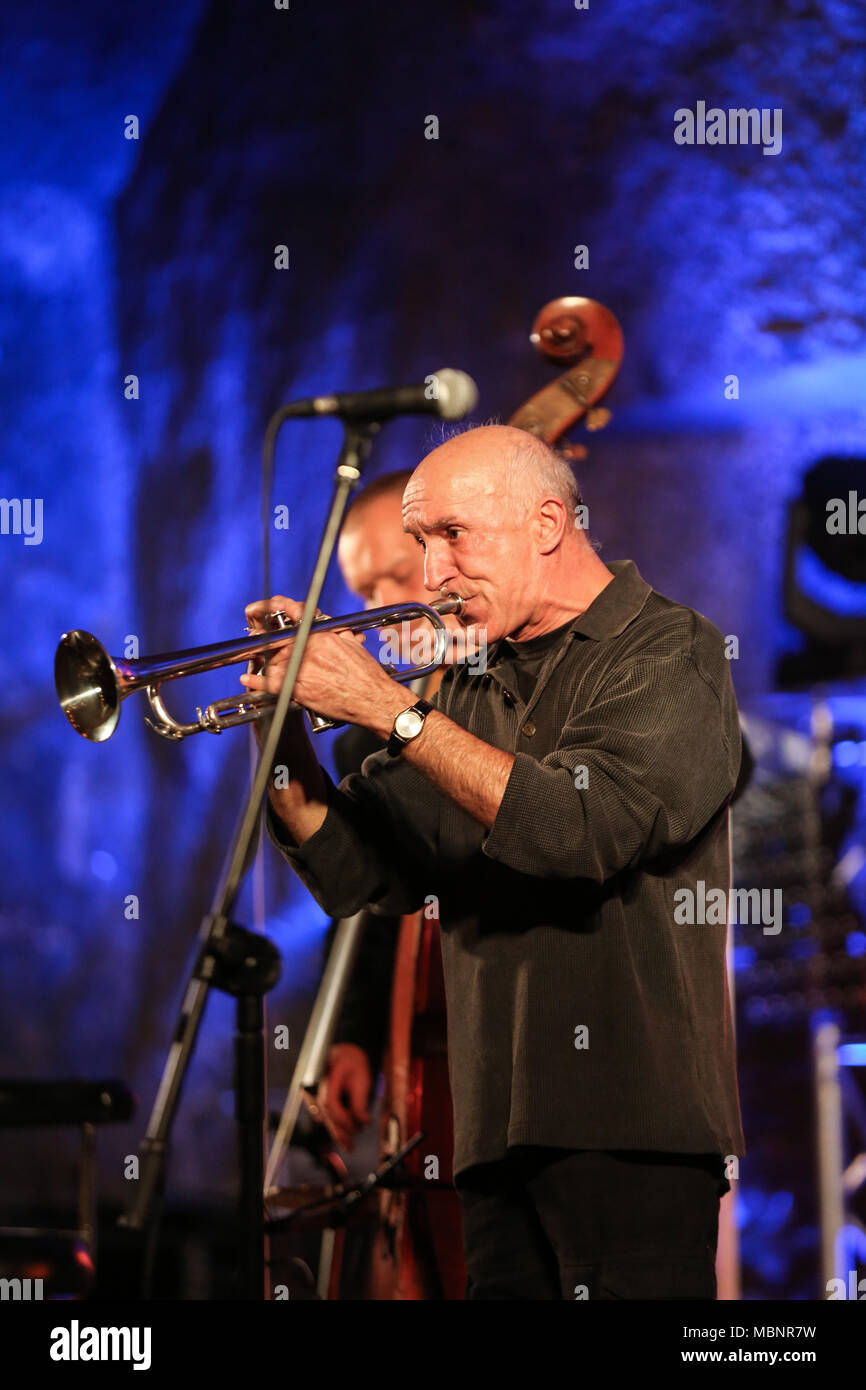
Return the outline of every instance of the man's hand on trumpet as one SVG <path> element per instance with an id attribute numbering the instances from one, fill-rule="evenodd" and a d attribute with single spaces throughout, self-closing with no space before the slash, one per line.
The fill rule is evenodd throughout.
<path id="1" fill-rule="evenodd" d="M 389 676 L 363 645 L 364 635 L 343 631 L 311 634 L 292 697 L 298 704 L 327 718 L 365 726 L 387 739 L 397 714 L 413 702 L 411 695 Z M 293 647 L 288 643 L 270 654 L 265 670 L 256 674 L 248 673 L 239 678 L 249 691 L 276 693 L 281 689 Z M 245 610 L 248 625 L 255 630 L 266 630 L 265 615 L 282 610 L 297 623 L 302 618 L 303 604 L 281 595 L 249 604 Z"/>
<path id="2" fill-rule="evenodd" d="M 385 742 L 390 738 L 397 716 L 416 702 L 412 695 L 390 677 L 349 629 L 311 635 L 292 697 L 299 705 L 326 718 L 366 727 Z M 400 752 L 405 759 L 488 830 L 494 825 L 515 760 L 514 755 L 491 746 L 451 721 L 435 708 L 426 717 L 419 736 L 410 740 Z M 275 812 L 297 845 L 321 828 L 327 813 L 326 783 L 299 716 L 292 721 L 286 747 L 291 782 L 287 788 L 270 787 L 269 796 Z M 291 652 L 289 643 L 275 650 L 263 672 L 241 676 L 241 681 L 250 692 L 279 693 Z M 283 610 L 296 622 L 302 617 L 303 605 L 283 595 L 246 606 L 247 623 L 262 626 L 267 613 Z"/>

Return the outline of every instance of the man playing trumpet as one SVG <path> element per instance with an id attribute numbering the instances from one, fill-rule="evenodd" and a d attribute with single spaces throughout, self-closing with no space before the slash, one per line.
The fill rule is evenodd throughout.
<path id="1" fill-rule="evenodd" d="M 452 665 L 432 702 L 415 700 L 349 633 L 318 634 L 310 639 L 294 695 L 301 705 L 369 730 L 388 745 L 337 787 L 319 767 L 299 714 L 290 712 L 278 761 L 290 769 L 290 785 L 270 788 L 270 837 L 327 912 L 344 917 L 366 905 L 394 915 L 417 910 L 431 893 L 438 898 L 448 1007 L 449 1066 L 455 1121 L 454 1173 L 463 1204 L 469 1299 L 714 1298 L 714 1261 L 724 1156 L 743 1154 L 725 961 L 726 925 L 679 926 L 673 896 L 682 888 L 728 885 L 728 811 L 742 754 L 736 706 L 722 635 L 700 615 L 653 592 L 630 561 L 605 565 L 577 521 L 580 500 L 570 468 L 540 440 L 505 426 L 468 431 L 436 449 L 415 469 L 403 497 L 404 530 L 424 549 L 426 590 L 464 598 L 460 622 L 487 629 L 488 670 Z M 279 690 L 289 654 L 282 647 L 262 674 L 241 677 L 249 690 Z M 278 607 L 298 619 L 302 606 L 280 596 L 248 607 L 251 622 Z"/>

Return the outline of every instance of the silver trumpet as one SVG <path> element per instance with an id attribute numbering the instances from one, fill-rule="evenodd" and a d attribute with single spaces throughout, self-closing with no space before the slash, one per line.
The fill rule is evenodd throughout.
<path id="1" fill-rule="evenodd" d="M 148 658 L 130 659 L 110 656 L 100 642 L 86 630 L 72 630 L 62 636 L 55 656 L 55 683 L 62 710 L 77 733 L 94 742 L 106 741 L 113 734 L 120 716 L 121 703 L 129 694 L 144 689 L 154 718 L 145 720 L 161 736 L 176 740 L 204 731 L 214 733 L 267 716 L 278 697 L 266 692 L 245 693 L 211 703 L 204 710 L 197 708 L 197 720 L 187 723 L 176 722 L 162 701 L 161 688 L 164 682 L 263 657 L 292 640 L 296 623 L 282 610 L 266 615 L 271 629 L 204 646 Z M 442 664 L 448 647 L 448 632 L 441 616 L 461 613 L 464 599 L 452 594 L 431 604 L 408 604 L 369 610 L 341 617 L 316 619 L 310 634 L 341 630 L 357 633 L 406 621 L 428 620 L 433 628 L 433 649 L 431 662 L 399 671 L 386 667 L 396 680 L 403 683 L 427 675 Z M 338 721 L 327 720 L 308 710 L 314 733 L 338 726 Z"/>

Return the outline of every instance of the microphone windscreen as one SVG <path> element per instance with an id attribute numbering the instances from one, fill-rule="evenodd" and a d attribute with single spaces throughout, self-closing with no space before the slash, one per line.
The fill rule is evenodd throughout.
<path id="1" fill-rule="evenodd" d="M 438 389 L 438 413 L 442 419 L 452 421 L 460 420 L 473 410 L 478 400 L 478 391 L 475 381 L 466 373 L 457 369 L 443 368 L 435 373 Z"/>

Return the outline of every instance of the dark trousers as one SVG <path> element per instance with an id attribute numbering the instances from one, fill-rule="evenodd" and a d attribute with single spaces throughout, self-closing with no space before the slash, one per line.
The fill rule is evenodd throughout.
<path id="1" fill-rule="evenodd" d="M 622 1151 L 608 1152 L 528 1147 L 510 1150 L 505 1159 L 466 1170 L 457 1179 L 463 1207 L 464 1243 L 467 1271 L 466 1300 L 589 1300 L 712 1299 L 716 1298 L 715 1261 L 720 1197 L 729 1189 L 721 1156 Z"/>

